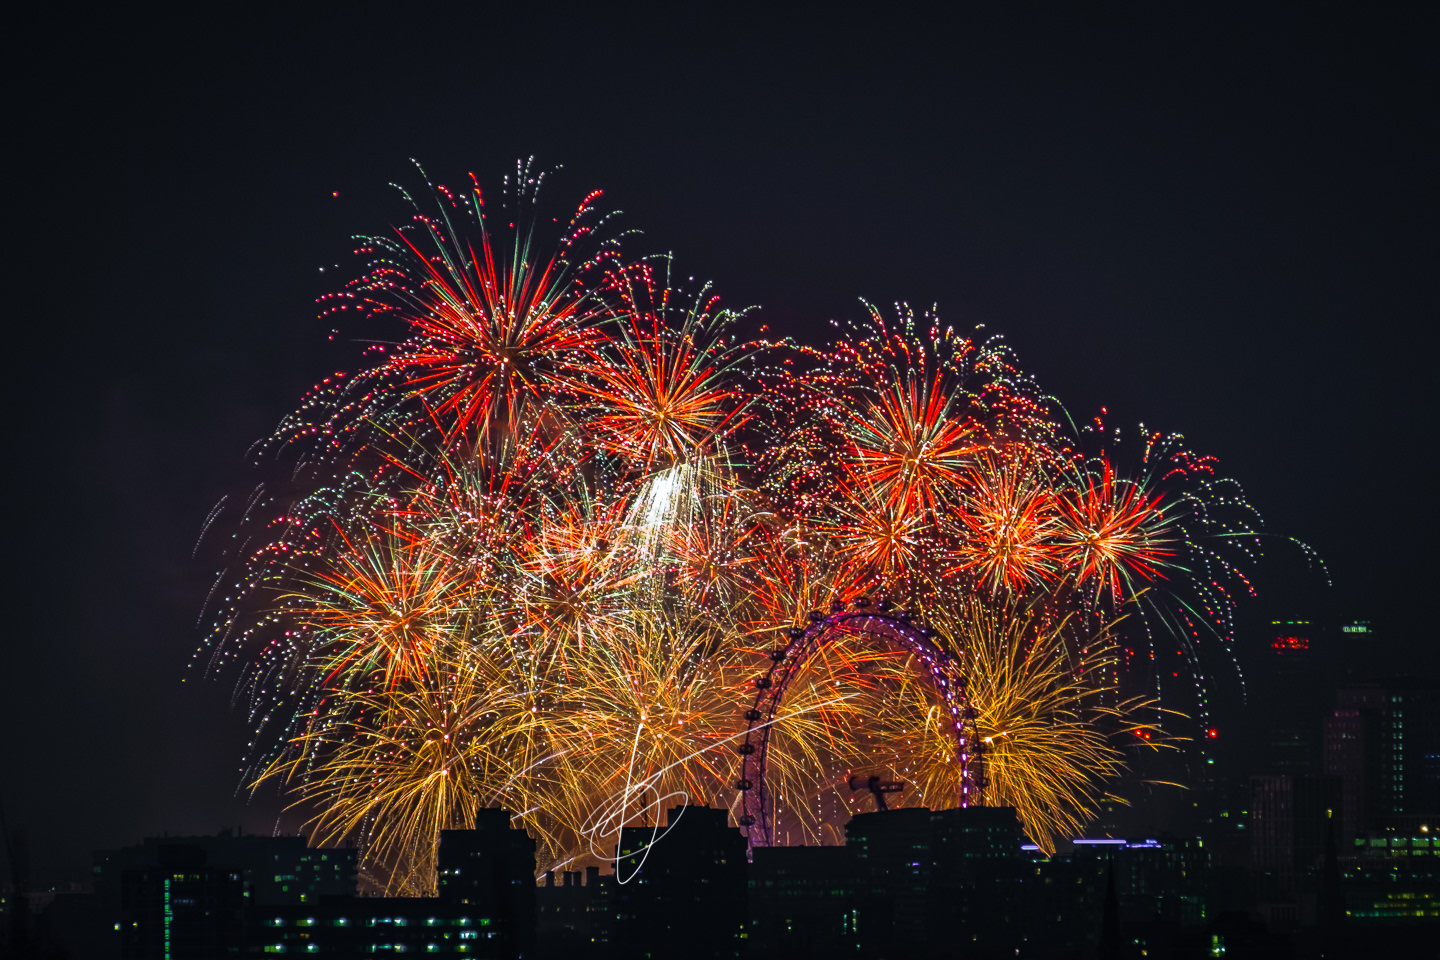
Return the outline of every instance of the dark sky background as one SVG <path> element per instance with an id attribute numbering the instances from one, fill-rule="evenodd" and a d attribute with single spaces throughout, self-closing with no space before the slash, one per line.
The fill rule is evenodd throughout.
<path id="1" fill-rule="evenodd" d="M 347 355 L 315 317 L 314 298 L 350 276 L 349 235 L 383 230 L 407 216 L 389 181 L 422 186 L 407 158 L 419 158 L 437 181 L 459 184 L 471 169 L 493 186 L 523 155 L 566 168 L 547 191 L 566 206 L 597 186 L 643 236 L 630 251 L 675 251 L 682 273 L 712 278 L 729 306 L 756 305 L 774 330 L 818 343 L 832 318 L 860 317 L 859 299 L 937 306 L 950 323 L 1004 333 L 1025 367 L 1079 419 L 1107 404 L 1114 422 L 1179 431 L 1241 481 L 1273 532 L 1310 542 L 1329 563 L 1331 590 L 1277 539 L 1242 619 L 1370 617 L 1380 641 L 1344 653 L 1358 672 L 1434 671 L 1435 443 L 1435 23 L 1418 12 L 1172 3 L 1094 5 L 1102 12 L 954 16 L 876 7 L 865 20 L 822 9 L 800 17 L 729 5 L 646 16 L 537 7 L 530 15 L 355 7 L 344 13 L 274 16 L 62 11 L 16 24 L 11 193 L 21 204 L 12 226 L 11 336 L 12 616 L 0 677 L 8 733 L 0 796 L 8 826 L 27 837 L 35 880 L 84 876 L 90 849 L 235 824 L 268 833 L 280 803 L 236 795 L 247 729 L 229 703 L 235 675 L 206 678 L 191 663 L 204 638 L 196 619 L 217 564 L 213 550 L 190 554 L 211 505 L 254 484 L 242 455 Z M 1263 645 L 1263 629 L 1247 627 L 1241 647 Z"/>

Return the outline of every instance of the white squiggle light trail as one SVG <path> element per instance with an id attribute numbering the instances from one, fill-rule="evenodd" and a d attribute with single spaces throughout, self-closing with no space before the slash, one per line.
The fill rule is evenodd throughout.
<path id="1" fill-rule="evenodd" d="M 679 823 L 679 816 L 662 829 L 659 825 L 659 813 L 662 803 L 678 797 L 683 805 L 688 805 L 689 795 L 683 791 L 676 791 L 662 796 L 655 787 L 656 782 L 668 771 L 724 744 L 779 721 L 833 706 L 834 702 L 809 707 L 734 734 L 663 767 L 642 781 L 633 781 L 632 777 L 639 741 L 644 726 L 643 721 L 637 725 L 630 761 L 627 767 L 625 788 L 596 809 L 580 828 L 589 840 L 590 851 L 597 859 L 614 863 L 616 881 L 621 884 L 628 883 L 643 867 L 651 848 Z M 637 850 L 628 855 L 641 854 L 640 860 L 629 877 L 622 877 L 618 858 L 599 848 L 600 841 L 613 838 L 617 847 L 621 832 L 631 819 L 642 816 L 652 810 L 656 812 L 650 840 Z M 645 794 L 654 794 L 633 816 L 625 813 L 633 799 Z M 848 696 L 835 702 L 843 702 Z"/>

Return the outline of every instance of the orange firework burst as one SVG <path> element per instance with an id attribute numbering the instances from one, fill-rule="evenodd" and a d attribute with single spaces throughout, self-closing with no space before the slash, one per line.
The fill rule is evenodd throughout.
<path id="1" fill-rule="evenodd" d="M 587 504 L 571 503 L 543 517 L 533 535 L 517 544 L 516 565 L 521 578 L 515 599 L 516 633 L 540 638 L 539 647 L 563 660 L 571 650 L 583 651 L 587 644 L 604 639 L 630 612 L 629 590 L 647 575 L 638 570 L 624 543 L 619 509 L 597 511 Z"/>
<path id="2" fill-rule="evenodd" d="M 513 427 L 523 405 L 567 389 L 603 337 L 593 323 L 604 307 L 589 298 L 567 273 L 567 264 L 557 256 L 534 264 L 527 236 L 507 257 L 498 257 L 490 233 L 482 228 L 480 256 L 448 230 L 448 220 L 422 219 L 435 253 L 427 255 L 406 232 L 398 232 L 399 240 L 413 256 L 412 281 L 399 289 L 412 290 L 401 309 L 415 336 L 384 365 L 404 377 L 402 386 L 416 395 L 437 398 L 431 405 L 444 421 L 447 441 L 478 427 L 482 436 L 499 427 Z M 387 271 L 372 283 L 371 296 L 397 287 Z M 477 182 L 472 207 L 483 225 L 483 202 Z M 572 230 L 590 211 L 588 196 L 571 221 Z"/>
<path id="3" fill-rule="evenodd" d="M 587 433 L 602 449 L 614 453 L 643 474 L 722 449 L 724 436 L 742 426 L 744 405 L 728 370 L 742 357 L 716 336 L 735 315 L 716 308 L 716 298 L 703 289 L 688 309 L 678 309 L 672 301 L 680 296 L 669 286 L 658 287 L 653 265 L 647 264 L 615 274 L 610 282 L 623 304 L 624 319 L 602 355 L 588 367 L 589 379 L 577 389 L 593 399 L 594 416 L 587 425 Z"/>
<path id="4" fill-rule="evenodd" d="M 668 532 L 667 552 L 676 559 L 677 586 L 698 611 L 722 609 L 751 594 L 758 558 L 752 552 L 773 518 L 763 512 L 749 490 L 716 493 L 705 500 L 691 523 L 672 526 Z"/>
<path id="5" fill-rule="evenodd" d="M 934 539 L 923 512 L 910 511 L 869 486 L 858 485 L 840 495 L 833 505 L 834 520 L 816 522 L 816 532 L 827 539 L 841 567 L 840 580 L 859 584 L 891 584 L 920 573 L 923 546 Z"/>
<path id="6" fill-rule="evenodd" d="M 302 630 L 310 634 L 312 647 L 325 649 L 326 684 L 342 675 L 361 684 L 379 679 L 385 686 L 427 675 L 436 646 L 443 643 L 455 620 L 455 609 L 463 603 L 466 585 L 449 554 L 397 535 L 393 530 L 376 529 L 363 538 L 340 535 L 345 548 L 333 555 L 334 565 L 317 573 L 306 592 L 290 595 L 299 602 L 294 611 Z"/>
<path id="7" fill-rule="evenodd" d="M 926 379 L 924 371 L 912 371 L 880 392 L 879 398 L 851 411 L 848 433 L 853 445 L 847 458 L 851 476 L 879 494 L 898 519 L 940 509 L 964 483 L 966 461 L 979 450 L 977 423 L 956 413 L 964 400 L 946 391 L 941 370 Z"/>
<path id="8" fill-rule="evenodd" d="M 593 295 L 592 274 L 598 280 L 616 249 L 595 239 L 602 219 L 593 206 L 599 192 L 586 196 L 561 233 L 557 252 L 542 253 L 534 242 L 535 217 L 520 216 L 497 237 L 487 223 L 482 192 L 472 175 L 472 189 L 456 193 L 438 186 L 432 213 L 413 203 L 413 222 L 386 236 L 366 238 L 358 252 L 371 258 L 366 271 L 343 291 L 324 298 L 324 318 L 352 311 L 404 322 L 409 335 L 398 344 L 374 344 L 379 363 L 353 378 L 340 374 L 316 388 L 305 407 L 286 421 L 277 435 L 290 439 L 323 437 L 332 449 L 374 440 L 374 433 L 439 430 L 442 450 L 505 438 L 538 407 L 554 409 L 556 400 L 570 393 L 605 337 L 603 326 L 612 317 L 607 302 Z M 511 201 L 531 212 L 544 177 L 523 164 L 517 171 Z M 327 415 L 319 423 L 311 418 L 314 411 Z M 551 433 L 565 424 L 551 423 Z"/>
<path id="9" fill-rule="evenodd" d="M 1101 458 L 1098 484 L 1094 471 L 1087 472 L 1081 483 L 1064 488 L 1058 498 L 1057 544 L 1056 556 L 1059 563 L 1072 570 L 1077 584 L 1094 583 L 1098 592 L 1109 590 L 1113 602 L 1118 602 L 1135 592 L 1131 574 L 1151 580 L 1164 576 L 1162 569 L 1173 555 L 1166 515 L 1159 495 L 1147 496 L 1139 483 L 1117 479 L 1108 458 Z"/>
<path id="10" fill-rule="evenodd" d="M 974 571 L 984 588 L 993 594 L 1006 590 L 1020 590 L 1052 579 L 1057 569 L 1053 540 L 1056 524 L 1054 491 L 1034 458 L 1022 453 L 1008 456 L 985 455 L 972 467 L 962 509 L 957 513 L 959 540 L 954 552 L 957 561 L 948 572 Z"/>

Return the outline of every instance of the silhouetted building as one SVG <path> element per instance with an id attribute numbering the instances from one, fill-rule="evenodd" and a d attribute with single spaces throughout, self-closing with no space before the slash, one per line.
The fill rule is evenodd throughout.
<path id="1" fill-rule="evenodd" d="M 1207 920 L 1206 900 L 1210 861 L 1203 842 L 1197 838 L 1162 838 L 1114 842 L 1076 841 L 1072 858 L 1078 861 L 1088 858 L 1105 859 L 1116 871 L 1120 916 L 1129 923 L 1168 923 L 1183 926 L 1199 926 Z"/>
<path id="2" fill-rule="evenodd" d="M 158 864 L 125 870 L 121 882 L 121 907 L 118 931 L 121 958 L 165 958 L 169 960 L 207 960 L 247 952 L 247 890 L 240 870 L 232 867 L 207 865 L 205 850 L 189 844 L 162 844 L 156 849 Z"/>
<path id="3" fill-rule="evenodd" d="M 937 812 L 913 808 L 856 815 L 846 826 L 847 847 L 854 851 L 860 951 L 877 958 L 932 955 L 937 949 L 964 951 L 978 955 L 1004 953 L 1011 956 L 1027 940 L 1024 882 L 1030 859 L 1022 849 L 1024 838 L 1012 807 L 978 807 Z"/>
<path id="4" fill-rule="evenodd" d="M 1341 784 L 1340 819 L 1340 845 L 1347 849 L 1359 833 L 1378 827 L 1382 806 L 1383 762 L 1380 740 L 1384 693 L 1379 687 L 1367 688 L 1345 688 L 1340 691 L 1336 708 L 1324 723 L 1323 772 L 1338 777 Z"/>
<path id="5" fill-rule="evenodd" d="M 1429 819 L 1440 814 L 1440 681 L 1411 678 L 1398 678 L 1385 681 L 1385 704 L 1381 714 L 1380 748 L 1381 756 L 1381 812 L 1392 826 L 1413 828 L 1415 819 Z"/>
<path id="6" fill-rule="evenodd" d="M 356 887 L 356 854 L 354 848 L 311 848 L 302 836 L 277 837 L 234 834 L 227 830 L 216 835 L 176 838 L 146 838 L 141 844 L 112 851 L 94 852 L 92 881 L 98 898 L 117 904 L 124 872 L 159 865 L 160 848 L 182 845 L 200 850 L 207 865 L 232 869 L 240 874 L 251 902 L 264 905 L 301 904 L 322 896 L 354 894 Z"/>
<path id="7" fill-rule="evenodd" d="M 746 924 L 747 843 L 740 831 L 728 824 L 727 810 L 682 805 L 668 810 L 666 827 L 631 826 L 622 829 L 616 854 L 615 885 L 611 895 L 615 913 L 614 948 L 617 956 L 646 956 L 659 960 L 674 958 L 736 958 L 745 954 Z"/>
<path id="8" fill-rule="evenodd" d="M 502 957 L 527 957 L 533 955 L 536 900 L 535 875 L 535 842 L 524 830 L 511 829 L 509 811 L 495 808 L 478 810 L 473 830 L 442 830 L 438 861 L 438 891 L 440 900 L 449 904 L 482 908 L 500 921 L 498 937 L 503 948 Z"/>
<path id="9" fill-rule="evenodd" d="M 1317 722 L 1327 709 L 1330 684 L 1322 681 L 1324 674 L 1321 663 L 1320 632 L 1312 622 L 1305 620 L 1286 620 L 1271 622 L 1269 651 L 1254 670 L 1252 695 L 1260 706 L 1266 747 L 1261 768 L 1265 773 L 1296 777 L 1319 772 L 1319 750 Z"/>
<path id="10" fill-rule="evenodd" d="M 611 905 L 612 878 L 601 878 L 598 867 L 587 867 L 583 875 L 578 871 L 563 871 L 558 880 L 554 871 L 547 871 L 544 885 L 536 891 L 536 952 L 540 958 L 562 958 L 582 955 L 589 958 L 609 957 L 613 931 L 613 909 Z"/>
<path id="11" fill-rule="evenodd" d="M 878 958 L 923 952 L 930 942 L 930 883 L 937 869 L 929 810 L 923 807 L 857 814 L 846 825 L 846 846 L 854 850 L 862 951 Z"/>
<path id="12" fill-rule="evenodd" d="M 854 849 L 840 846 L 756 847 L 749 872 L 750 951 L 755 956 L 783 956 L 803 960 L 856 952 L 859 947 L 859 912 L 855 898 L 858 882 Z"/>
<path id="13" fill-rule="evenodd" d="M 442 830 L 438 861 L 438 898 L 324 897 L 315 902 L 256 910 L 251 939 L 262 953 L 298 952 L 350 957 L 407 952 L 504 960 L 531 960 L 535 955 L 535 843 L 524 831 L 511 829 L 509 812 L 496 809 L 479 810 L 473 830 Z"/>
<path id="14" fill-rule="evenodd" d="M 1341 781 L 1336 776 L 1275 776 L 1252 777 L 1251 823 L 1252 885 L 1263 914 L 1283 928 L 1313 921 L 1315 899 L 1319 886 L 1328 833 L 1338 829 L 1337 813 L 1340 805 Z"/>
<path id="15" fill-rule="evenodd" d="M 360 957 L 398 953 L 416 953 L 431 956 L 461 956 L 494 960 L 532 957 L 516 946 L 516 926 L 523 926 L 527 938 L 533 929 L 533 918 L 507 915 L 490 906 L 448 903 L 432 898 L 343 897 L 321 897 L 317 902 L 266 909 L 257 907 L 250 936 L 255 952 L 316 954 L 321 956 Z"/>
<path id="16" fill-rule="evenodd" d="M 119 957 L 211 957 L 240 952 L 246 946 L 252 908 L 305 904 L 326 896 L 352 894 L 355 888 L 355 851 L 349 848 L 329 849 L 310 848 L 302 837 L 248 836 L 227 831 L 211 836 L 175 838 L 148 838 L 138 845 L 93 854 L 93 902 L 88 905 L 95 917 L 108 918 L 109 929 L 77 914 L 77 922 L 97 927 Z"/>
<path id="17" fill-rule="evenodd" d="M 1426 824 L 1415 832 L 1364 833 L 1337 858 L 1339 777 L 1255 777 L 1253 853 L 1268 931 L 1243 921 L 1243 910 L 1216 914 L 1207 902 L 1213 872 L 1207 843 L 1197 838 L 1075 839 L 1048 858 L 1024 839 L 1012 808 L 933 811 L 909 808 L 857 815 L 846 826 L 846 846 L 758 848 L 747 866 L 745 840 L 720 808 L 673 807 L 664 827 L 626 827 L 617 848 L 618 877 L 602 877 L 597 868 L 534 879 L 534 842 L 500 810 L 482 811 L 473 830 L 444 831 L 439 852 L 439 895 L 431 898 L 385 898 L 319 894 L 273 863 L 316 855 L 287 841 L 269 846 L 267 896 L 286 902 L 262 903 L 253 871 L 216 863 L 201 843 L 156 841 L 97 856 L 102 880 L 119 883 L 112 941 L 76 953 L 72 941 L 32 936 L 27 942 L 71 947 L 71 955 L 175 958 L 287 953 L 350 957 L 403 953 L 513 960 L 703 957 L 786 957 L 794 960 L 855 954 L 874 960 L 950 956 L 979 960 L 992 957 L 1191 956 L 1310 955 L 1374 947 L 1384 955 L 1424 955 L 1440 917 L 1440 849 Z M 62 909 L 55 921 L 78 916 Z"/>
<path id="18" fill-rule="evenodd" d="M 1440 830 L 1427 824 L 1426 829 L 1413 835 L 1370 835 L 1356 838 L 1347 855 L 1340 858 L 1341 888 L 1348 917 L 1356 920 L 1389 925 L 1430 926 L 1440 921 Z M 1440 946 L 1440 931 L 1435 943 Z"/>
<path id="19" fill-rule="evenodd" d="M 1393 678 L 1382 681 L 1349 685 L 1339 689 L 1336 708 L 1325 722 L 1325 772 L 1338 776 L 1342 783 L 1341 843 L 1346 850 L 1360 834 L 1388 831 L 1413 832 L 1424 822 L 1440 820 L 1440 682 L 1410 678 Z"/>
<path id="20" fill-rule="evenodd" d="M 1116 903 L 1110 929 L 1123 929 L 1125 957 L 1147 949 L 1150 956 L 1167 955 L 1188 937 L 1193 940 L 1208 919 L 1207 902 L 1211 872 L 1208 854 L 1201 839 L 1164 837 L 1159 839 L 1079 838 L 1052 857 L 1038 860 L 1028 868 L 1022 895 L 1034 908 L 1025 918 L 1029 956 L 1095 956 L 1101 933 L 1106 929 L 1105 906 L 1112 882 Z"/>

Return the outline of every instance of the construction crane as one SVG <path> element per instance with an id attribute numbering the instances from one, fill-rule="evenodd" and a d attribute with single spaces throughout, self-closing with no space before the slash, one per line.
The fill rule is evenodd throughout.
<path id="1" fill-rule="evenodd" d="M 861 783 L 861 777 L 851 776 L 848 782 L 849 788 L 853 791 L 868 789 L 875 798 L 877 812 L 889 810 L 884 795 L 888 793 L 900 793 L 906 784 L 899 781 L 882 781 L 879 776 L 873 775 Z"/>

